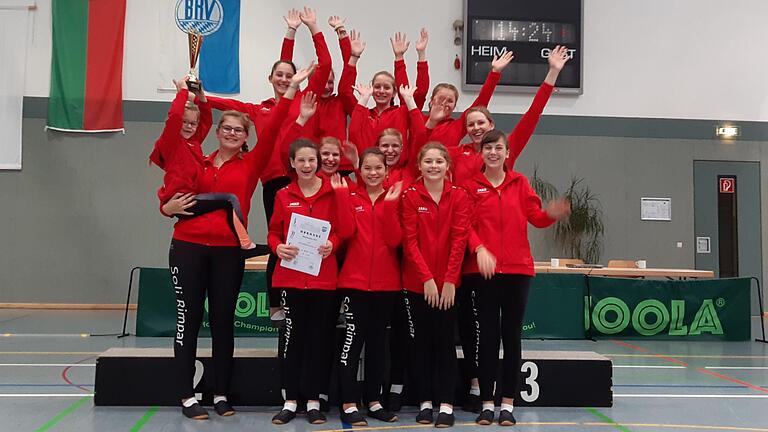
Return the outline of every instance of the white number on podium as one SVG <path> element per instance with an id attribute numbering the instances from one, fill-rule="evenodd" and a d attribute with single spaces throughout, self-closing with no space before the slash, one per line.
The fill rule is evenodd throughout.
<path id="1" fill-rule="evenodd" d="M 538 369 L 537 365 L 533 362 L 528 361 L 524 363 L 521 367 L 521 372 L 525 373 L 530 372 L 530 374 L 525 380 L 525 384 L 530 387 L 530 391 L 521 391 L 520 393 L 523 400 L 530 403 L 536 401 L 538 398 L 540 393 L 540 389 L 536 379 L 538 376 Z"/>
<path id="2" fill-rule="evenodd" d="M 195 360 L 195 370 L 193 380 L 193 389 L 197 387 L 197 385 L 201 382 L 204 372 L 204 364 L 199 360 Z M 195 396 L 198 400 L 202 400 L 202 393 L 196 393 Z"/>

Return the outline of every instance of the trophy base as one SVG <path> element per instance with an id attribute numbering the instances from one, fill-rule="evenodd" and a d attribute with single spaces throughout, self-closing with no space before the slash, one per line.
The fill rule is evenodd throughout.
<path id="1" fill-rule="evenodd" d="M 193 92 L 196 92 L 201 90 L 201 84 L 199 81 L 195 80 L 191 80 L 187 79 L 186 82 L 188 89 Z"/>

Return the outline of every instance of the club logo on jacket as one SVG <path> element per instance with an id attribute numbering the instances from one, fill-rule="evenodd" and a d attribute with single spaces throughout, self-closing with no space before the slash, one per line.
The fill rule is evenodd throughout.
<path id="1" fill-rule="evenodd" d="M 356 206 L 354 210 L 356 211 L 354 212 L 364 212 L 365 210 L 363 206 L 362 205 L 360 206 Z"/>
<path id="2" fill-rule="evenodd" d="M 290 202 L 287 207 L 292 208 L 302 207 L 300 202 Z"/>
<path id="3" fill-rule="evenodd" d="M 417 210 L 420 213 L 429 213 L 429 209 L 427 207 L 423 206 L 419 206 Z"/>
<path id="4" fill-rule="evenodd" d="M 487 193 L 489 192 L 487 188 L 485 187 L 479 187 L 481 188 L 477 188 L 476 192 L 479 194 L 482 193 Z"/>

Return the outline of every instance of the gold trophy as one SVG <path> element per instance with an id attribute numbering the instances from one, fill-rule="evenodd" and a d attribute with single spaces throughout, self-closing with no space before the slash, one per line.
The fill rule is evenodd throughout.
<path id="1" fill-rule="evenodd" d="M 196 74 L 195 69 L 202 45 L 203 36 L 199 31 L 189 27 L 187 32 L 188 38 L 190 69 L 186 81 L 188 87 L 190 91 L 199 91 L 201 88 L 201 84 Z"/>

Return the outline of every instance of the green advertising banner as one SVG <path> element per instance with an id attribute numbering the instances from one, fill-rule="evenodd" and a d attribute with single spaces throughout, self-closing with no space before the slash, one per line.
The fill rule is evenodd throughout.
<path id="1" fill-rule="evenodd" d="M 741 341 L 751 338 L 750 319 L 750 278 L 672 281 L 594 277 L 587 277 L 588 295 L 591 299 L 591 308 L 585 309 L 588 333 L 596 337 L 623 338 L 636 338 L 718 340 Z"/>
<path id="2" fill-rule="evenodd" d="M 173 337 L 176 333 L 176 302 L 169 270 L 165 268 L 141 268 L 139 278 L 139 294 L 137 315 L 136 336 L 161 336 Z M 264 272 L 258 271 L 246 271 L 237 302 L 233 324 L 235 331 L 235 336 L 259 336 L 274 337 L 278 334 L 269 317 L 268 302 L 266 291 L 266 276 Z M 205 311 L 200 336 L 209 337 L 210 333 L 206 298 Z"/>
<path id="3" fill-rule="evenodd" d="M 533 339 L 537 338 L 548 339 L 556 338 L 571 339 L 585 339 L 584 317 L 583 313 L 584 303 L 585 279 L 583 275 L 569 274 L 540 274 L 532 279 L 529 296 L 523 323 L 523 338 Z"/>

